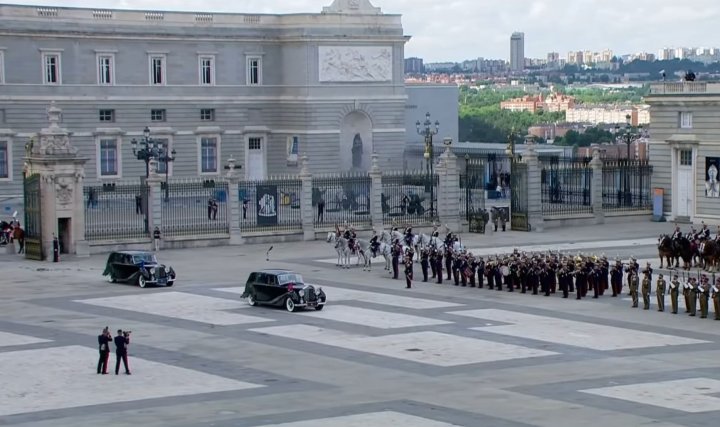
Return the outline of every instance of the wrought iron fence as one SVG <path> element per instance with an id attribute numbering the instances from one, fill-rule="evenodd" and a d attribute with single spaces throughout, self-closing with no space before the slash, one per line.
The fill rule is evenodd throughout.
<path id="1" fill-rule="evenodd" d="M 364 227 L 373 225 L 370 213 L 371 179 L 367 174 L 347 173 L 349 174 L 331 175 L 313 177 L 312 200 L 315 227 L 334 226 L 334 224 L 348 224 L 356 227 Z"/>
<path id="2" fill-rule="evenodd" d="M 603 165 L 603 185 L 602 189 L 603 199 L 603 207 L 605 211 L 652 211 L 652 200 L 651 187 L 652 167 L 647 160 L 621 160 L 606 160 Z"/>
<path id="3" fill-rule="evenodd" d="M 439 180 L 437 174 L 432 174 L 421 172 L 387 173 L 382 175 L 382 192 L 381 199 L 384 224 L 395 224 L 399 226 L 421 226 L 433 224 L 437 219 L 437 188 Z"/>
<path id="4" fill-rule="evenodd" d="M 85 225 L 85 237 L 88 241 L 144 238 L 149 236 L 147 223 L 148 203 L 148 187 L 143 183 L 122 183 L 118 182 L 84 187 Z"/>
<path id="5" fill-rule="evenodd" d="M 167 183 L 163 182 L 161 186 L 161 213 L 162 233 L 163 237 L 188 236 L 208 236 L 229 234 L 228 183 L 222 181 L 189 179 L 187 180 L 171 180 Z"/>
<path id="6" fill-rule="evenodd" d="M 486 166 L 484 162 L 479 159 L 473 159 L 471 158 L 466 160 L 464 173 L 461 174 L 459 183 L 460 187 L 460 217 L 464 220 L 470 221 L 471 216 L 481 214 L 485 206 L 485 196 Z"/>
<path id="7" fill-rule="evenodd" d="M 240 181 L 239 186 L 239 198 L 241 206 L 240 227 L 242 232 L 293 231 L 302 231 L 302 218 L 300 206 L 302 182 L 298 177 L 284 177 L 282 178 L 272 178 L 261 181 Z"/>
<path id="8" fill-rule="evenodd" d="M 541 176 L 541 194 L 542 214 L 547 217 L 592 213 L 592 169 L 590 165 L 591 158 L 574 158 L 552 157 L 541 156 L 540 160 Z"/>

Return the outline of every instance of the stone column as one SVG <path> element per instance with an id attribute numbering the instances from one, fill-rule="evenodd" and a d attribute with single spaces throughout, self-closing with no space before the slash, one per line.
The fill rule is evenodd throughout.
<path id="1" fill-rule="evenodd" d="M 527 180 L 528 220 L 531 231 L 538 232 L 544 231 L 544 220 L 542 212 L 541 187 L 541 174 L 538 155 L 534 144 L 527 144 L 527 149 L 523 154 L 523 162 L 527 164 Z"/>
<path id="2" fill-rule="evenodd" d="M 230 157 L 227 162 L 225 169 L 227 169 L 226 177 L 228 184 L 228 194 L 227 196 L 229 212 L 229 223 L 230 245 L 239 245 L 244 243 L 240 227 L 241 215 L 241 210 L 239 198 L 239 177 L 236 172 L 236 159 Z"/>
<path id="3" fill-rule="evenodd" d="M 605 215 L 603 205 L 602 187 L 603 181 L 603 161 L 600 156 L 600 152 L 596 146 L 593 150 L 593 154 L 590 166 L 592 169 L 591 192 L 591 202 L 596 224 L 603 224 L 605 221 Z"/>
<path id="4" fill-rule="evenodd" d="M 300 206 L 304 241 L 311 241 L 315 240 L 314 218 L 314 212 L 312 204 L 312 175 L 309 170 L 308 163 L 308 158 L 306 154 L 304 154 L 301 159 L 301 166 L 300 177 L 302 184 Z"/>
<path id="5" fill-rule="evenodd" d="M 372 155 L 372 167 L 369 173 L 371 180 L 370 209 L 371 221 L 373 229 L 379 233 L 384 229 L 384 225 L 382 207 L 382 174 L 379 167 L 378 156 L 375 152 Z"/>
<path id="6" fill-rule="evenodd" d="M 153 158 L 149 163 L 149 176 L 146 180 L 147 187 L 147 200 L 144 207 L 147 211 L 146 213 L 148 225 L 147 226 L 148 236 L 151 240 L 151 249 L 152 247 L 152 237 L 155 226 L 161 230 L 161 247 L 164 247 L 165 237 L 162 221 L 162 207 L 164 195 L 162 188 L 163 177 L 157 174 L 157 160 Z"/>
<path id="7" fill-rule="evenodd" d="M 438 201 L 438 212 L 441 224 L 445 225 L 451 230 L 458 232 L 460 229 L 460 217 L 459 219 L 460 205 L 459 172 L 457 162 L 457 156 L 450 150 L 450 145 L 446 145 L 446 151 L 440 156 L 440 160 L 436 169 L 439 176 Z"/>

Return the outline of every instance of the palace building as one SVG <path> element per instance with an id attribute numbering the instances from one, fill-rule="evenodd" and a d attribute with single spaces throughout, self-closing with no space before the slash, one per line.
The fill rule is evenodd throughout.
<path id="1" fill-rule="evenodd" d="M 404 46 L 408 39 L 403 33 L 400 15 L 384 14 L 367 0 L 336 0 L 319 13 L 278 15 L 199 12 L 176 12 L 0 5 L 0 195 L 21 196 L 25 147 L 47 123 L 47 110 L 52 101 L 63 111 L 61 126 L 73 132 L 72 141 L 86 159 L 86 181 L 100 183 L 144 177 L 146 165 L 133 154 L 131 140 L 142 140 L 146 126 L 151 139 L 162 142 L 169 150 L 175 150 L 175 161 L 158 164 L 158 173 L 176 177 L 220 176 L 229 157 L 235 158 L 245 179 L 258 180 L 277 174 L 298 174 L 300 156 L 307 154 L 311 172 L 361 171 L 370 169 L 372 152 L 386 159 L 402 159 L 406 138 L 405 117 Z"/>

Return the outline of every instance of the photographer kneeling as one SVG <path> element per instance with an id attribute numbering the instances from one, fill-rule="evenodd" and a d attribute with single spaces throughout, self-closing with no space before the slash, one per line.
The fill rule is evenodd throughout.
<path id="1" fill-rule="evenodd" d="M 115 374 L 118 375 L 119 374 L 120 362 L 122 360 L 124 364 L 126 374 L 131 375 L 128 365 L 128 351 L 127 346 L 129 345 L 130 341 L 129 337 L 132 331 L 126 331 L 118 330 L 117 335 L 114 339 L 114 343 L 116 347 L 116 359 Z"/>

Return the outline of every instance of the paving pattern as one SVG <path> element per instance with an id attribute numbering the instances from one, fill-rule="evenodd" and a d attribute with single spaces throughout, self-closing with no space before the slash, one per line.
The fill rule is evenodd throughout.
<path id="1" fill-rule="evenodd" d="M 167 252 L 160 256 L 180 271 L 189 270 L 173 289 L 144 288 L 104 283 L 99 275 L 103 256 L 38 270 L 26 262 L 0 264 L 0 273 L 9 280 L 0 309 L 0 425 L 45 426 L 77 426 L 104 425 L 279 427 L 479 427 L 642 425 L 675 426 L 715 425 L 720 409 L 720 322 L 666 313 L 630 309 L 626 297 L 578 301 L 442 285 L 418 283 L 409 291 L 382 271 L 339 270 L 325 262 L 329 249 L 322 241 L 310 244 L 277 245 L 282 261 L 271 266 L 301 270 L 307 281 L 323 287 L 330 301 L 324 310 L 293 313 L 270 307 L 251 307 L 239 298 L 247 272 L 263 266 L 265 250 L 234 249 L 235 262 L 224 259 L 229 249 Z M 96 335 L 105 326 L 134 330 L 130 350 L 131 375 L 96 375 Z M 565 243 L 582 252 L 607 249 L 652 258 L 654 237 Z M 470 243 L 482 253 L 513 245 L 482 247 L 480 241 Z M 201 256 L 214 259 L 192 270 L 186 267 Z M 553 243 L 533 242 L 528 248 L 552 247 Z M 111 372 L 116 358 L 110 355 Z"/>

